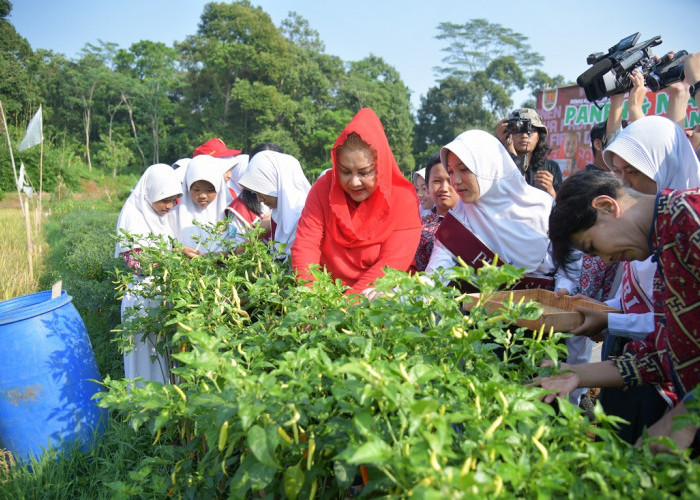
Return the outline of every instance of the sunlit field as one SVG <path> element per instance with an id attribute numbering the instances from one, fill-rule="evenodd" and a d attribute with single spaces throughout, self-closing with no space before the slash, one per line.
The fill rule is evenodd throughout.
<path id="1" fill-rule="evenodd" d="M 34 232 L 34 221 L 32 216 L 32 230 L 34 238 L 33 251 L 33 276 L 30 275 L 27 254 L 27 243 L 24 220 L 21 210 L 15 209 L 0 209 L 0 254 L 0 299 L 4 300 L 37 291 L 38 279 L 41 274 L 42 259 L 43 235 L 41 227 L 38 232 Z"/>

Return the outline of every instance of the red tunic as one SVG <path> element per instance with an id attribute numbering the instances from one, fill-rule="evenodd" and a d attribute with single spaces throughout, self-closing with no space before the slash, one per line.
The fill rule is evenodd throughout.
<path id="1" fill-rule="evenodd" d="M 323 265 L 335 279 L 341 279 L 344 284 L 351 287 L 349 292 L 358 293 L 365 289 L 377 278 L 383 275 L 383 268 L 388 267 L 406 271 L 411 266 L 420 238 L 422 225 L 419 216 L 417 195 L 414 186 L 403 177 L 393 156 L 379 119 L 372 110 L 366 108 L 359 111 L 337 140 L 332 151 L 333 169 L 324 174 L 311 188 L 298 224 L 295 241 L 292 247 L 292 266 L 297 272 L 300 279 L 311 280 L 309 266 L 315 264 Z M 348 135 L 353 132 L 359 134 L 362 139 L 373 147 L 377 154 L 377 189 L 368 199 L 357 204 L 345 193 L 337 179 L 336 147 L 344 143 Z"/>
<path id="2" fill-rule="evenodd" d="M 664 285 L 655 298 L 663 302 L 663 316 L 661 320 L 657 319 L 656 330 L 643 341 L 629 342 L 622 357 L 612 359 L 620 371 L 626 387 L 644 384 L 655 384 L 665 381 L 672 381 L 678 395 L 682 397 L 700 383 L 700 188 L 681 191 L 664 190 L 657 198 L 656 211 L 649 242 L 658 264 L 657 272 Z"/>

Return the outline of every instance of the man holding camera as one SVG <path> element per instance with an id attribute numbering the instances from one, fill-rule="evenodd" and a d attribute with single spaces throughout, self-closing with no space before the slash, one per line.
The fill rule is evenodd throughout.
<path id="1" fill-rule="evenodd" d="M 550 149 L 547 143 L 547 129 L 534 109 L 528 108 L 514 110 L 508 118 L 500 121 L 497 126 L 497 137 L 509 152 L 528 184 L 543 190 L 554 197 L 562 181 L 561 170 L 556 162 L 547 159 Z"/>

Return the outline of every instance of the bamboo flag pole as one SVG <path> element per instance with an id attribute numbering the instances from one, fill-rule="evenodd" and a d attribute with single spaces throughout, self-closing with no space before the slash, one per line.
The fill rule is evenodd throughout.
<path id="1" fill-rule="evenodd" d="M 16 187 L 17 189 L 18 199 L 24 215 L 25 208 L 22 202 L 20 188 L 18 183 L 17 172 L 10 138 L 9 133 L 7 126 L 6 119 L 4 111 L 4 106 L 2 105 L 2 101 L 0 101 L 0 112 L 2 120 L 3 129 L 7 138 L 8 145 L 14 177 Z"/>
<path id="2" fill-rule="evenodd" d="M 24 210 L 27 244 L 27 253 L 29 271 L 30 281 L 32 284 L 34 280 L 33 263 L 33 249 L 31 227 L 30 221 L 29 206 L 29 199 L 27 199 L 27 204 L 25 212 Z M 20 198 L 20 203 L 23 204 L 21 197 Z"/>
<path id="3" fill-rule="evenodd" d="M 2 103 L 0 100 L 0 114 L 2 121 L 3 129 L 7 138 L 8 146 L 16 185 L 18 194 L 18 200 L 24 216 L 27 242 L 27 252 L 30 278 L 32 282 L 34 281 L 33 266 L 33 251 L 31 227 L 29 217 L 29 204 L 27 203 L 26 208 L 22 199 L 21 192 L 18 182 L 18 177 L 11 144 L 11 140 L 9 136 L 9 131 L 7 127 L 6 119 Z"/>
<path id="4" fill-rule="evenodd" d="M 39 190 L 38 207 L 39 211 L 38 218 L 35 222 L 37 225 L 37 231 L 38 229 L 38 225 L 41 218 L 42 212 L 42 203 L 43 181 L 43 118 L 42 120 L 41 138 L 40 147 L 40 183 Z M 40 108 L 41 111 L 41 105 Z"/>

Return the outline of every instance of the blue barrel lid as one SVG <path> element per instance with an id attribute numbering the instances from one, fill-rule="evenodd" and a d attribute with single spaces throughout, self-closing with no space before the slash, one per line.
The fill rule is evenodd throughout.
<path id="1" fill-rule="evenodd" d="M 17 297 L 0 302 L 0 325 L 3 325 L 32 318 L 51 311 L 65 305 L 71 301 L 72 297 L 64 290 L 62 290 L 60 296 L 54 299 L 51 298 L 51 290 L 50 290 Z"/>

